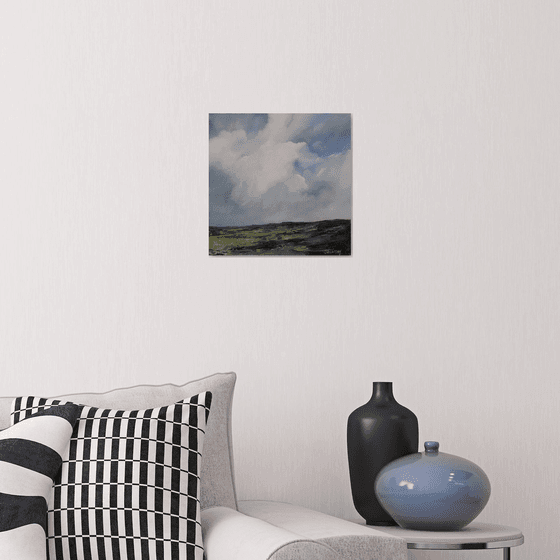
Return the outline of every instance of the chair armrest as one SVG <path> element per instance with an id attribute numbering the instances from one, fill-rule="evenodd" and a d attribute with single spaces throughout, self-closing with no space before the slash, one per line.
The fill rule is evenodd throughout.
<path id="1" fill-rule="evenodd" d="M 258 500 L 260 501 L 240 501 L 238 505 L 240 512 L 300 536 L 328 546 L 336 552 L 342 560 L 407 560 L 408 556 L 406 540 L 389 535 L 370 527 L 344 520 L 306 508 L 286 503 Z"/>
<path id="2" fill-rule="evenodd" d="M 206 560 L 340 560 L 339 556 L 325 543 L 319 543 L 292 532 L 226 507 L 218 506 L 205 509 L 201 514 L 203 540 Z"/>

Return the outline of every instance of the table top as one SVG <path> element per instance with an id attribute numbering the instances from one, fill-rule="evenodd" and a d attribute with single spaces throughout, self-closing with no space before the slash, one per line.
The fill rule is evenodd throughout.
<path id="1" fill-rule="evenodd" d="M 463 529 L 456 531 L 424 531 L 405 529 L 398 526 L 367 526 L 374 529 L 406 540 L 409 549 L 448 550 L 453 549 L 486 549 L 512 547 L 521 545 L 525 541 L 522 532 L 517 528 L 495 524 L 472 522 Z M 365 521 L 362 521 L 360 524 L 365 525 Z"/>

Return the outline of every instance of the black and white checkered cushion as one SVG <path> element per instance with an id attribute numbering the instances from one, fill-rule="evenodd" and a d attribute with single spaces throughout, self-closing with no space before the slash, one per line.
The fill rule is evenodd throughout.
<path id="1" fill-rule="evenodd" d="M 203 550 L 200 520 L 200 471 L 203 440 L 212 397 L 211 392 L 206 392 L 168 406 L 140 411 L 105 410 L 87 406 L 83 407 L 70 441 L 68 457 L 64 460 L 48 509 L 48 548 L 50 560 L 172 560 L 203 560 Z M 64 403 L 57 400 L 32 397 L 15 399 L 12 414 L 14 423 L 39 410 Z"/>

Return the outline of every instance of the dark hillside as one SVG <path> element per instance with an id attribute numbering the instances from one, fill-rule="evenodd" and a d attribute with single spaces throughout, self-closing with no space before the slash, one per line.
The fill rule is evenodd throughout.
<path id="1" fill-rule="evenodd" d="M 324 255 L 331 256 L 351 254 L 351 220 L 336 219 L 313 222 L 288 222 L 237 227 L 209 227 L 209 254 L 217 256 L 254 255 L 313 255 L 317 256 Z"/>

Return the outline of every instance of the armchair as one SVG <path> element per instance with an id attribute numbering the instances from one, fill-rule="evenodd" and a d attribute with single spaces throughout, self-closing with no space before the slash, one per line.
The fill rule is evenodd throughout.
<path id="1" fill-rule="evenodd" d="M 100 393 L 78 394 L 57 397 L 57 402 L 69 402 L 104 409 L 142 411 L 159 407 L 166 411 L 172 403 L 184 402 L 204 392 L 212 393 L 210 410 L 203 439 L 200 473 L 199 501 L 196 505 L 196 524 L 186 526 L 189 532 L 189 539 L 197 539 L 197 546 L 190 547 L 187 552 L 150 555 L 145 549 L 114 533 L 115 528 L 127 526 L 126 513 L 110 511 L 111 498 L 108 493 L 103 514 L 107 516 L 108 535 L 80 535 L 88 526 L 84 520 L 80 527 L 65 527 L 71 538 L 67 547 L 49 549 L 51 560 L 69 560 L 101 557 L 95 546 L 103 546 L 107 560 L 142 558 L 156 558 L 160 560 L 183 558 L 217 560 L 407 560 L 406 541 L 374 529 L 346 521 L 296 505 L 268 501 L 238 500 L 235 487 L 231 438 L 231 409 L 236 378 L 236 373 L 218 373 L 180 386 L 170 384 L 155 386 L 142 385 Z M 0 431 L 9 428 L 14 398 L 0 398 Z M 49 519 L 47 541 L 52 546 L 52 518 L 57 515 L 57 505 L 49 501 Z M 108 483 L 121 476 L 119 466 L 114 465 Z M 172 476 L 164 481 L 170 488 L 171 501 L 176 490 L 173 485 L 175 480 Z M 83 509 L 95 509 L 83 492 L 82 502 Z M 82 553 L 80 548 L 86 540 L 90 556 Z M 94 500 L 104 500 L 102 489 Z M 166 461 L 165 454 L 162 450 L 160 460 Z M 204 554 L 199 540 L 201 535 L 204 548 Z M 78 515 L 85 515 L 77 506 Z M 171 522 L 171 535 L 175 525 Z M 63 491 L 72 492 L 72 487 Z M 144 531 L 150 533 L 148 526 Z M 121 450 L 118 456 L 126 452 Z"/>

